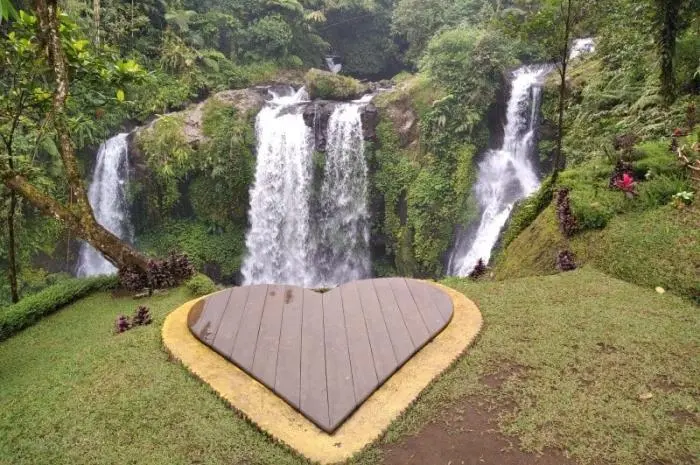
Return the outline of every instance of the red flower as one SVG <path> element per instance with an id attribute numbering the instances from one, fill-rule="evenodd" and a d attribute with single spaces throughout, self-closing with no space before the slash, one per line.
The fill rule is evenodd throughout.
<path id="1" fill-rule="evenodd" d="M 633 177 L 627 173 L 623 173 L 622 177 L 617 179 L 614 185 L 619 189 L 625 192 L 633 192 L 635 188 L 636 184 Z"/>

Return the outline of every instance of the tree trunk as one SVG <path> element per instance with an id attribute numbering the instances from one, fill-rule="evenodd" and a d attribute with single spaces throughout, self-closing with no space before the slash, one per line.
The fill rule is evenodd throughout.
<path id="1" fill-rule="evenodd" d="M 65 107 L 68 96 L 69 82 L 66 58 L 61 45 L 57 15 L 57 0 L 35 0 L 35 8 L 38 16 L 41 36 L 55 83 L 56 89 L 52 100 L 54 126 L 69 191 L 68 196 L 73 200 L 72 204 L 68 207 L 40 191 L 25 178 L 15 173 L 11 167 L 2 173 L 2 182 L 11 190 L 20 195 L 44 214 L 63 222 L 76 236 L 86 241 L 103 254 L 107 260 L 119 268 L 127 266 L 143 271 L 147 270 L 148 258 L 104 228 L 95 219 L 78 166 L 69 132 Z"/>
<path id="2" fill-rule="evenodd" d="M 666 105 L 673 103 L 675 96 L 675 87 L 674 62 L 677 36 L 679 32 L 679 17 L 682 4 L 682 0 L 656 0 L 656 24 L 658 37 L 657 42 L 658 52 L 660 60 L 660 75 L 661 93 L 664 99 Z"/>
<path id="3" fill-rule="evenodd" d="M 564 27 L 560 59 L 560 67 L 559 71 L 560 75 L 559 98 L 558 109 L 558 122 L 557 141 L 553 172 L 553 180 L 556 182 L 559 172 L 565 168 L 565 158 L 563 152 L 564 122 L 564 108 L 566 100 L 566 81 L 570 50 L 569 43 L 573 18 L 572 4 L 572 0 L 566 0 L 560 4 L 564 18 Z"/>
<path id="4" fill-rule="evenodd" d="M 99 46 L 100 42 L 101 13 L 100 0 L 93 0 L 93 21 L 95 29 L 94 41 L 95 45 Z"/>
<path id="5" fill-rule="evenodd" d="M 45 215 L 50 216 L 65 224 L 76 236 L 86 241 L 105 256 L 105 258 L 118 268 L 133 267 L 146 272 L 149 259 L 144 255 L 101 226 L 95 219 L 93 215 L 82 215 L 66 207 L 40 191 L 20 175 L 12 175 L 2 180 L 9 189 L 18 193 Z"/>
<path id="6" fill-rule="evenodd" d="M 7 220 L 8 232 L 8 276 L 11 292 L 11 297 L 13 304 L 19 301 L 18 283 L 17 276 L 16 244 L 15 231 L 15 216 L 17 205 L 17 196 L 15 192 L 11 190 L 10 195 L 10 206 Z"/>

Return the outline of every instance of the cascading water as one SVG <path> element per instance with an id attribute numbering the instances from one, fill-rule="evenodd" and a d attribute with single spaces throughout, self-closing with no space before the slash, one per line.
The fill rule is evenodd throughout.
<path id="1" fill-rule="evenodd" d="M 328 56 L 326 57 L 325 58 L 326 64 L 328 68 L 332 73 L 337 74 L 342 70 L 342 63 L 336 63 L 336 57 L 332 56 Z"/>
<path id="2" fill-rule="evenodd" d="M 534 193 L 539 187 L 539 180 L 531 159 L 534 148 L 537 119 L 540 104 L 543 81 L 551 69 L 551 66 L 526 66 L 514 71 L 511 87 L 511 94 L 507 110 L 507 122 L 504 141 L 501 149 L 488 151 L 478 168 L 478 181 L 474 189 L 482 217 L 458 237 L 448 265 L 449 274 L 460 276 L 466 276 L 473 270 L 480 259 L 488 263 L 501 231 L 507 221 L 516 202 Z"/>
<path id="3" fill-rule="evenodd" d="M 304 122 L 303 113 L 309 97 L 303 88 L 294 94 L 291 89 L 283 95 L 273 93 L 273 99 L 259 113 L 256 124 L 258 144 L 255 182 L 251 192 L 251 205 L 249 215 L 251 226 L 246 238 L 248 253 L 242 269 L 245 284 L 265 283 L 298 285 L 310 288 L 327 287 L 369 275 L 368 228 L 366 200 L 367 192 L 367 168 L 364 158 L 364 147 L 360 111 L 365 101 L 338 104 L 329 120 L 328 139 L 322 185 L 317 193 L 314 184 L 314 133 Z"/>
<path id="4" fill-rule="evenodd" d="M 129 168 L 127 134 L 120 134 L 111 138 L 101 145 L 98 153 L 92 181 L 89 188 L 88 197 L 97 221 L 104 227 L 117 236 L 128 241 L 133 240 L 133 233 L 128 211 L 128 205 L 126 197 L 126 184 L 128 180 Z M 76 276 L 82 277 L 111 274 L 116 273 L 116 268 L 89 244 L 83 243 L 80 250 Z"/>
<path id="5" fill-rule="evenodd" d="M 303 108 L 300 103 L 309 99 L 304 88 L 295 94 L 291 88 L 284 92 L 278 93 L 271 92 L 274 98 L 259 112 L 256 123 L 256 131 L 258 144 L 255 182 L 251 192 L 251 203 L 249 215 L 251 226 L 246 238 L 248 254 L 242 270 L 245 284 L 269 283 L 305 285 L 312 281 L 309 244 L 310 239 L 309 202 L 311 193 L 313 137 L 303 118 Z"/>
<path id="6" fill-rule="evenodd" d="M 371 95 L 360 101 L 337 106 L 330 117 L 328 128 L 328 142 L 317 222 L 319 235 L 315 257 L 318 287 L 328 287 L 350 281 L 369 277 L 371 270 L 369 251 L 369 213 L 367 209 L 367 166 L 364 154 L 364 144 L 361 114 L 363 104 L 371 101 Z"/>
<path id="7" fill-rule="evenodd" d="M 572 44 L 569 59 L 573 60 L 587 54 L 595 53 L 595 40 L 592 38 L 584 38 L 582 39 L 575 39 Z"/>

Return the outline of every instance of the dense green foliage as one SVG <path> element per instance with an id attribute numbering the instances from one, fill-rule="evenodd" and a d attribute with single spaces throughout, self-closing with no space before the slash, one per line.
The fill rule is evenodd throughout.
<path id="1" fill-rule="evenodd" d="M 241 88 L 271 81 L 298 82 L 307 70 L 307 86 L 314 97 L 339 99 L 356 98 L 363 90 L 357 81 L 312 69 L 324 66 L 324 54 L 335 55 L 343 65 L 343 74 L 361 78 L 394 78 L 396 88 L 376 99 L 382 117 L 376 142 L 369 148 L 372 242 L 376 273 L 439 277 L 456 232 L 477 214 L 472 196 L 475 160 L 498 140 L 510 70 L 522 63 L 560 60 L 563 49 L 561 0 L 458 0 L 447 4 L 430 0 L 265 0 L 157 1 L 103 0 L 97 3 L 69 0 L 63 3 L 64 45 L 71 67 L 70 127 L 76 147 L 81 150 L 84 172 L 90 171 L 96 145 L 128 120 L 144 123 L 154 115 L 178 111 L 221 90 Z M 656 0 L 601 0 L 594 3 L 572 0 L 571 38 L 595 36 L 597 52 L 570 62 L 565 103 L 563 152 L 572 171 L 563 173 L 558 183 L 572 188 L 571 202 L 581 230 L 603 228 L 619 215 L 667 205 L 680 190 L 694 192 L 687 177 L 666 162 L 674 155 L 663 150 L 640 156 L 676 128 L 687 128 L 700 83 L 697 0 L 681 0 L 661 10 Z M 238 111 L 228 102 L 210 98 L 201 108 L 202 120 L 186 121 L 182 114 L 167 114 L 140 133 L 136 180 L 130 187 L 138 243 L 155 254 L 171 248 L 189 252 L 200 267 L 207 265 L 217 279 L 234 280 L 243 255 L 249 192 L 254 170 L 254 112 Z M 28 14 L 10 16 L 5 6 L 1 28 L 4 73 L 16 73 L 20 80 L 3 79 L 2 108 L 11 109 L 22 92 L 32 98 L 26 118 L 22 118 L 13 156 L 24 174 L 58 200 L 67 201 L 52 125 L 45 124 L 47 103 L 54 85 L 46 82 L 45 63 L 37 51 L 36 25 Z M 56 220 L 43 217 L 20 200 L 15 212 L 20 289 L 28 293 L 54 280 L 43 268 L 70 270 L 63 257 L 70 255 L 70 236 Z M 639 185 L 639 196 L 629 202 L 606 187 L 608 171 L 616 156 L 613 139 L 627 134 L 636 138 L 635 177 L 650 179 Z M 543 94 L 543 136 L 539 148 L 543 168 L 551 167 L 558 112 L 557 80 L 554 72 Z M 503 242 L 508 245 L 546 208 L 549 192 L 545 189 L 518 208 Z M 8 246 L 5 240 L 0 248 L 0 272 L 7 268 Z M 13 114 L 0 111 L 0 125 L 5 131 Z M 3 191 L 2 208 L 9 212 L 11 198 Z M 204 137 L 192 140 L 191 127 L 199 127 Z M 224 251 L 216 255 L 210 244 L 221 244 Z M 17 9 L 28 7 L 25 2 L 16 2 Z"/>
<path id="2" fill-rule="evenodd" d="M 117 285 L 116 277 L 98 277 L 86 279 L 71 279 L 62 281 L 24 299 L 19 303 L 4 307 L 0 307 L 0 341 L 8 338 L 19 331 L 30 326 L 45 316 L 58 310 L 63 307 L 76 301 L 95 291 L 105 290 Z"/>
<path id="3" fill-rule="evenodd" d="M 185 286 L 190 292 L 193 296 L 197 297 L 204 296 L 216 292 L 217 288 L 215 284 L 208 276 L 202 274 L 198 274 L 185 283 Z"/>
<path id="4" fill-rule="evenodd" d="M 192 262 L 198 269 L 203 270 L 219 281 L 233 282 L 242 262 L 244 251 L 244 229 L 234 225 L 224 230 L 213 228 L 199 220 L 171 220 L 153 227 L 139 236 L 137 240 L 137 246 L 160 257 L 172 251 L 186 253 Z"/>

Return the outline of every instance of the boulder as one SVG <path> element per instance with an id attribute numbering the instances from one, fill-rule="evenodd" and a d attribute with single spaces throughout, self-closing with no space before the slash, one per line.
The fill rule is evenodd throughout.
<path id="1" fill-rule="evenodd" d="M 353 78 L 339 75 L 317 69 L 310 69 L 305 76 L 305 85 L 311 99 L 317 99 L 343 101 L 355 100 L 360 97 L 368 91 L 368 87 Z"/>

